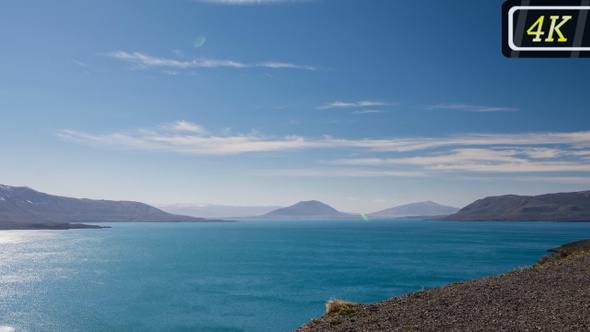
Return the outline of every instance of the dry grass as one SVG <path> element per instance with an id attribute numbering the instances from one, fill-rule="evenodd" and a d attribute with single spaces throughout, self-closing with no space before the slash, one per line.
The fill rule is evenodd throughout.
<path id="1" fill-rule="evenodd" d="M 562 251 L 556 254 L 544 256 L 532 267 L 535 268 L 543 266 L 551 265 L 561 260 L 566 259 L 572 259 L 580 257 L 590 256 L 590 250 L 586 251 L 576 251 L 568 252 Z"/>
<path id="2" fill-rule="evenodd" d="M 359 304 L 357 303 L 344 301 L 335 299 L 330 299 L 326 304 L 326 316 L 348 315 L 358 311 Z"/>

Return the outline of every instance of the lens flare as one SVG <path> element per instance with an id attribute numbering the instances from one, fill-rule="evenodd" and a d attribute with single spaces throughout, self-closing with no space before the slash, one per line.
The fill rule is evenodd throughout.
<path id="1" fill-rule="evenodd" d="M 199 47 L 203 46 L 206 40 L 204 36 L 200 36 L 195 40 L 194 45 L 195 48 L 199 48 Z"/>

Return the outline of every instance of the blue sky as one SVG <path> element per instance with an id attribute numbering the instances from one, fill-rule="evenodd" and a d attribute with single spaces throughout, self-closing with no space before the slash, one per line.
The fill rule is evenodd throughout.
<path id="1" fill-rule="evenodd" d="M 302 200 L 318 199 L 343 211 L 371 212 L 401 204 L 427 200 L 461 207 L 481 197 L 508 193 L 525 194 L 586 190 L 590 187 L 590 120 L 587 89 L 590 85 L 590 63 L 585 59 L 506 59 L 501 52 L 501 1 L 413 1 L 367 0 L 248 1 L 232 0 L 108 1 L 29 1 L 3 0 L 0 5 L 0 140 L 1 154 L 0 183 L 25 186 L 64 196 L 144 201 L 148 203 L 207 203 L 237 205 L 290 205 Z"/>

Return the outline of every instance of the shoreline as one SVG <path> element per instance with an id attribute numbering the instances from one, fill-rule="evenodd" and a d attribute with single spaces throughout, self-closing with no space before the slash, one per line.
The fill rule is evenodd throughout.
<path id="1" fill-rule="evenodd" d="M 295 330 L 299 332 L 318 331 L 487 331 L 590 331 L 590 239 L 570 243 L 549 250 L 553 255 L 543 257 L 531 267 L 485 278 L 458 282 L 439 287 L 412 293 L 371 304 L 353 304 L 336 312 L 332 312 L 311 321 Z"/>
<path id="2" fill-rule="evenodd" d="M 99 229 L 112 228 L 109 226 L 105 226 L 84 224 L 61 222 L 20 222 L 0 221 L 0 230 L 59 230 L 82 229 Z"/>

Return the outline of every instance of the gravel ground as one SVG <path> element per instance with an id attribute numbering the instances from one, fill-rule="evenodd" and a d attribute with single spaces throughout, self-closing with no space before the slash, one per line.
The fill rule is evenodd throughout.
<path id="1" fill-rule="evenodd" d="M 359 305 L 356 309 L 316 319 L 295 330 L 299 332 L 318 331 L 590 331 L 590 251 L 584 254 L 576 253 L 564 258 L 547 261 L 545 264 L 497 276 L 451 284 L 443 287 L 412 293 L 374 304 Z"/>

